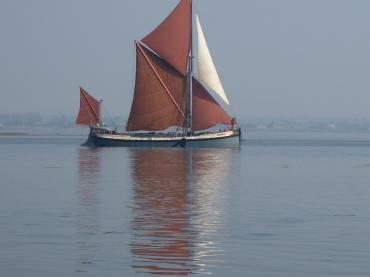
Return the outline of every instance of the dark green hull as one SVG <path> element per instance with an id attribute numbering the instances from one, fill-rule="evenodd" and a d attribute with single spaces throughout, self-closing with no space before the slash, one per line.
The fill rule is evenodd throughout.
<path id="1" fill-rule="evenodd" d="M 194 137 L 177 137 L 172 139 L 167 137 L 163 139 L 157 137 L 152 139 L 152 140 L 147 137 L 132 137 L 132 139 L 126 137 L 124 138 L 119 136 L 111 135 L 110 137 L 104 136 L 90 132 L 89 139 L 85 142 L 84 146 L 97 147 L 143 147 L 152 148 L 159 147 L 166 148 L 170 147 L 195 148 L 236 148 L 240 146 L 241 132 L 239 131 L 228 136 L 218 137 L 212 137 L 208 138 L 200 137 L 192 136 Z"/>

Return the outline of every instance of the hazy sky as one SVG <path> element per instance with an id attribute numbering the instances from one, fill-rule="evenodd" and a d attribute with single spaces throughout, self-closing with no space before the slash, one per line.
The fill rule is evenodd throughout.
<path id="1" fill-rule="evenodd" d="M 211 51 L 225 89 L 236 115 L 240 117 L 272 116 L 287 117 L 359 117 L 370 118 L 370 1 L 363 0 L 194 0 Z M 133 92 L 134 68 L 134 39 L 140 39 L 158 25 L 176 4 L 175 0 L 0 0 L 0 113 L 27 112 L 76 114 L 79 106 L 79 84 L 95 95 L 104 98 L 106 108 L 114 115 L 128 116 Z"/>

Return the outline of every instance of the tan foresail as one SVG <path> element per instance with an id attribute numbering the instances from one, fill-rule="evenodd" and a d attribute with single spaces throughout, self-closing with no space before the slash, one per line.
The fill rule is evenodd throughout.
<path id="1" fill-rule="evenodd" d="M 101 119 L 100 116 L 100 102 L 93 97 L 89 94 L 88 95 L 87 91 L 80 87 L 80 109 L 76 120 L 76 124 L 83 125 L 95 125 L 99 123 Z"/>
<path id="2" fill-rule="evenodd" d="M 184 76 L 187 74 L 188 61 L 191 41 L 192 23 L 192 5 L 191 0 L 181 0 L 180 2 L 168 17 L 153 31 L 141 40 L 146 45 L 166 61 Z"/>
<path id="3" fill-rule="evenodd" d="M 199 70 L 198 76 L 200 81 L 201 81 L 206 85 L 217 93 L 225 103 L 229 105 L 228 99 L 225 93 L 219 77 L 213 61 L 202 29 L 198 15 L 196 15 L 196 24 L 198 36 L 198 72 Z"/>
<path id="4" fill-rule="evenodd" d="M 186 118 L 184 113 L 186 100 L 186 78 L 149 50 L 137 43 L 136 46 L 136 76 L 134 97 L 127 126 L 127 131 L 157 131 L 164 130 L 173 126 L 183 127 Z"/>
<path id="5" fill-rule="evenodd" d="M 208 92 L 200 82 L 193 78 L 193 94 L 192 101 L 193 99 L 192 108 L 192 127 L 194 131 L 198 131 L 208 129 L 218 124 L 231 124 L 231 118 L 225 111 L 217 102 Z"/>

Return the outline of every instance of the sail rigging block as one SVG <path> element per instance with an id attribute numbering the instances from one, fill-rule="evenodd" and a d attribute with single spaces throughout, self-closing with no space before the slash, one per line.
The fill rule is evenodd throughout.
<path id="1" fill-rule="evenodd" d="M 168 17 L 153 31 L 141 40 L 145 44 L 161 57 L 164 59 L 180 73 L 185 76 L 187 72 L 188 61 L 191 41 L 192 17 L 191 0 L 181 0 L 180 2 Z"/>
<path id="2" fill-rule="evenodd" d="M 219 77 L 213 61 L 202 29 L 198 15 L 196 15 L 196 23 L 198 38 L 198 74 L 199 80 L 217 93 L 225 103 L 229 105 L 228 99 L 225 93 Z"/>
<path id="3" fill-rule="evenodd" d="M 170 66 L 166 62 L 144 47 L 137 43 L 136 46 L 136 77 L 134 97 L 127 126 L 127 131 L 157 131 L 164 130 L 170 127 L 175 126 L 182 127 L 184 123 L 185 119 L 184 113 L 186 100 L 185 96 L 186 88 L 186 78 L 180 74 Z"/>
<path id="4" fill-rule="evenodd" d="M 95 125 L 99 123 L 101 118 L 100 117 L 100 102 L 93 97 L 89 94 L 88 95 L 87 91 L 80 87 L 80 109 L 76 120 L 76 124 L 83 125 Z"/>
<path id="5" fill-rule="evenodd" d="M 231 124 L 231 118 L 225 111 L 217 102 L 208 92 L 205 88 L 197 79 L 193 78 L 193 92 L 192 117 L 192 127 L 194 131 L 198 131 L 208 129 L 218 124 Z"/>

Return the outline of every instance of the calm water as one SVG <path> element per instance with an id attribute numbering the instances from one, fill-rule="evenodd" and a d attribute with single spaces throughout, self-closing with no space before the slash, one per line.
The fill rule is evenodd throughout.
<path id="1" fill-rule="evenodd" d="M 370 276 L 370 134 L 249 133 L 241 149 L 159 149 L 92 149 L 79 147 L 80 139 L 36 137 L 0 138 L 0 276 L 8 277 L 81 276 L 130 276 L 210 274 L 220 276 Z"/>

